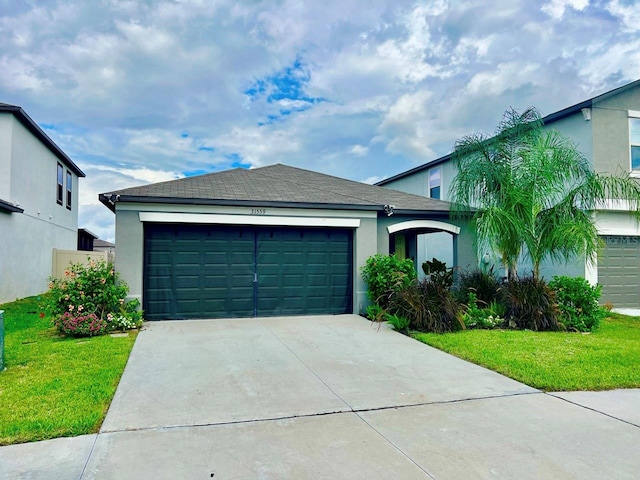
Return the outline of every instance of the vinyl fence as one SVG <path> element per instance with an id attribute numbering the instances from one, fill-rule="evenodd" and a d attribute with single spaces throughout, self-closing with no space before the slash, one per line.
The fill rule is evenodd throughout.
<path id="1" fill-rule="evenodd" d="M 53 257 L 52 276 L 56 278 L 63 278 L 65 270 L 68 268 L 71 263 L 81 263 L 87 266 L 91 260 L 97 261 L 104 260 L 109 262 L 113 262 L 114 254 L 104 251 L 81 251 L 67 250 L 53 249 Z"/>

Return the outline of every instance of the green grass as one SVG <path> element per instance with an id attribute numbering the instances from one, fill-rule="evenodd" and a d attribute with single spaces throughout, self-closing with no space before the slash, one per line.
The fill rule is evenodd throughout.
<path id="1" fill-rule="evenodd" d="M 590 334 L 504 330 L 471 330 L 446 334 L 435 334 L 415 333 L 413 338 L 464 359 L 496 371 L 533 387 L 547 391 L 590 390 L 603 390 L 621 388 L 640 388 L 640 317 L 634 317 L 612 314 L 610 318 L 604 320 L 596 331 Z"/>
<path id="2" fill-rule="evenodd" d="M 112 399 L 136 337 L 136 332 L 131 331 L 127 337 L 104 336 L 78 339 L 61 337 L 52 326 L 49 318 L 41 318 L 37 297 L 31 297 L 0 306 L 0 310 L 5 310 L 5 371 L 0 373 L 0 445 L 26 442 L 66 436 L 74 436 L 98 431 Z"/>

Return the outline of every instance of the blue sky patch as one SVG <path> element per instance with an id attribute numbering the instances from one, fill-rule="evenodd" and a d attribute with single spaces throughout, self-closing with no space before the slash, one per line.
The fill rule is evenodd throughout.
<path id="1" fill-rule="evenodd" d="M 271 75 L 258 80 L 251 86 L 243 92 L 253 103 L 262 100 L 269 104 L 278 106 L 278 114 L 270 114 L 266 116 L 266 120 L 262 120 L 257 124 L 261 126 L 271 124 L 293 113 L 306 110 L 319 103 L 327 100 L 321 97 L 313 97 L 306 94 L 305 90 L 311 76 L 310 70 L 297 58 L 293 64 Z"/>

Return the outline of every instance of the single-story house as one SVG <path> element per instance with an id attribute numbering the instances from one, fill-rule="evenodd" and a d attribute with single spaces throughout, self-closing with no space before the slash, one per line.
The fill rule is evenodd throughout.
<path id="1" fill-rule="evenodd" d="M 359 272 L 369 257 L 377 253 L 416 257 L 416 235 L 443 232 L 450 236 L 450 246 L 456 265 L 477 265 L 471 236 L 460 223 L 449 220 L 449 203 L 279 164 L 249 170 L 241 168 L 99 194 L 100 201 L 116 214 L 117 270 L 129 286 L 131 297 L 140 299 L 147 320 L 359 313 L 367 307 L 366 288 Z"/>

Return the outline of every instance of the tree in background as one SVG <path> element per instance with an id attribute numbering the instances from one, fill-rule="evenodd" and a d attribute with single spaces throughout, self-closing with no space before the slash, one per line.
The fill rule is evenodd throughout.
<path id="1" fill-rule="evenodd" d="M 567 260 L 576 255 L 585 255 L 589 260 L 594 259 L 600 244 L 593 212 L 608 199 L 625 200 L 636 217 L 640 218 L 640 185 L 624 172 L 614 175 L 595 174 L 588 159 L 578 151 L 575 145 L 556 131 L 544 128 L 540 113 L 534 108 L 529 108 L 521 114 L 512 109 L 506 111 L 493 137 L 475 133 L 456 141 L 452 157 L 458 172 L 451 185 L 450 195 L 454 205 L 454 212 L 460 215 L 472 215 L 472 227 L 475 232 L 478 246 L 481 250 L 491 249 L 499 254 L 510 279 L 517 278 L 516 264 L 522 253 L 532 261 L 534 278 L 539 278 L 540 266 L 544 260 Z"/>

